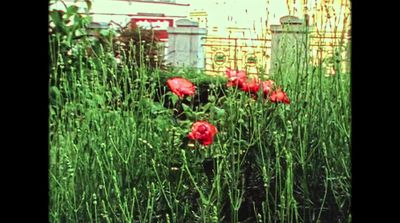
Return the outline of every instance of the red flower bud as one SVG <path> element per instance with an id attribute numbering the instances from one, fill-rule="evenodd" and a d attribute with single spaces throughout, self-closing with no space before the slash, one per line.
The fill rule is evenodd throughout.
<path id="1" fill-rule="evenodd" d="M 171 91 L 175 94 L 180 97 L 194 95 L 195 91 L 195 86 L 193 83 L 186 79 L 178 77 L 174 77 L 167 80 L 167 84 Z"/>
<path id="2" fill-rule="evenodd" d="M 226 76 L 228 77 L 228 81 L 227 85 L 228 87 L 233 86 L 243 87 L 242 86 L 244 82 L 246 82 L 247 77 L 245 71 L 235 71 L 228 68 L 226 71 Z"/>
<path id="3" fill-rule="evenodd" d="M 243 91 L 252 93 L 257 94 L 258 91 L 260 86 L 259 83 L 259 81 L 255 79 L 251 79 L 250 81 L 243 82 L 241 87 L 241 91 L 242 89 Z"/>
<path id="4" fill-rule="evenodd" d="M 288 97 L 285 92 L 283 92 L 279 87 L 279 89 L 271 93 L 270 97 L 270 101 L 272 102 L 279 103 L 277 102 L 282 102 L 286 104 L 290 104 L 290 101 Z"/>
<path id="5" fill-rule="evenodd" d="M 205 145 L 209 145 L 213 143 L 214 135 L 218 132 L 217 128 L 213 125 L 207 122 L 203 121 L 196 121 L 192 126 L 191 131 L 188 135 L 188 139 L 189 138 L 193 140 L 198 140 L 200 144 Z"/>
<path id="6" fill-rule="evenodd" d="M 272 80 L 265 80 L 267 81 L 263 81 L 261 84 L 262 89 L 263 91 L 264 97 L 267 97 L 268 95 L 271 91 L 273 87 L 274 83 L 274 81 Z"/>

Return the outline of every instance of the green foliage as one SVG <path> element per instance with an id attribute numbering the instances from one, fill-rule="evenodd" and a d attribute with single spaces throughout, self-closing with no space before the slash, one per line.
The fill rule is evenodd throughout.
<path id="1" fill-rule="evenodd" d="M 194 83 L 197 87 L 200 86 L 208 85 L 212 84 L 215 86 L 222 86 L 226 84 L 227 78 L 224 76 L 212 76 L 208 75 L 203 72 L 194 69 L 186 68 L 169 68 L 169 70 L 164 71 L 160 73 L 160 75 L 161 81 L 165 82 L 166 80 L 170 78 L 179 76 L 187 79 Z"/>
<path id="2" fill-rule="evenodd" d="M 79 8 L 73 4 L 69 6 L 65 6 L 65 10 L 59 11 L 61 10 L 53 10 L 49 12 L 49 33 L 52 38 L 57 37 L 60 41 L 61 47 L 70 47 L 77 41 L 75 40 L 87 35 L 87 27 L 92 20 L 90 16 L 81 14 L 78 12 Z M 91 6 L 90 1 L 87 1 L 87 5 L 90 9 Z"/>
<path id="3" fill-rule="evenodd" d="M 157 35 L 157 31 L 151 30 L 146 30 L 138 28 L 133 28 L 129 26 L 121 29 L 118 36 L 114 38 L 113 42 L 114 48 L 118 54 L 122 55 L 126 58 L 126 62 L 134 67 L 145 67 L 149 69 L 165 69 L 164 63 L 164 59 L 162 42 L 158 39 Z"/>
<path id="4" fill-rule="evenodd" d="M 351 176 L 350 143 L 350 85 L 349 74 L 338 73 L 334 76 L 326 76 L 322 67 L 309 67 L 294 73 L 277 73 L 272 78 L 288 93 L 291 105 L 274 104 L 260 97 L 255 100 L 246 93 L 234 88 L 226 88 L 226 77 L 211 77 L 193 70 L 164 70 L 133 67 L 126 63 L 116 64 L 112 49 L 105 47 L 97 49 L 94 56 L 86 57 L 89 40 L 74 41 L 71 37 L 70 46 L 73 52 L 71 57 L 61 50 L 51 50 L 50 113 L 49 121 L 50 165 L 49 173 L 50 189 L 50 222 L 320 222 L 349 222 L 351 218 L 350 209 Z M 197 120 L 205 120 L 217 126 L 218 133 L 213 144 L 206 147 L 187 139 L 192 123 Z M 196 95 L 182 99 L 171 93 L 165 85 L 167 79 L 175 76 L 185 77 L 197 85 Z M 63 44 L 71 33 L 61 31 L 50 38 L 50 45 L 57 49 L 69 49 Z M 207 99 L 196 105 L 198 98 L 205 95 Z M 111 40 L 113 33 L 102 33 Z M 173 105 L 165 106 L 170 99 Z"/>

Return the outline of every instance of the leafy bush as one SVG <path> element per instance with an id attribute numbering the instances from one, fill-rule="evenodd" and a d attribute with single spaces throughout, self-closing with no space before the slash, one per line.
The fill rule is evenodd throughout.
<path id="1" fill-rule="evenodd" d="M 145 67 L 152 70 L 157 69 L 165 69 L 162 43 L 157 36 L 157 31 L 152 30 L 148 30 L 137 28 L 132 28 L 128 23 L 128 27 L 121 27 L 121 30 L 119 30 L 119 35 L 113 40 L 114 47 L 118 56 L 123 55 L 128 63 L 132 65 L 136 68 Z"/>

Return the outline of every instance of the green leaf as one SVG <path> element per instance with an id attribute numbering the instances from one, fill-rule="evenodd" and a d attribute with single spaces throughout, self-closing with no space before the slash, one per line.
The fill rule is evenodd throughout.
<path id="1" fill-rule="evenodd" d="M 66 27 L 64 22 L 62 18 L 61 12 L 55 10 L 50 12 L 50 22 L 53 22 L 57 31 L 58 32 L 65 33 L 66 31 Z"/>
<path id="2" fill-rule="evenodd" d="M 213 111 L 217 119 L 223 119 L 223 117 L 224 117 L 226 113 L 225 110 L 217 107 L 214 107 Z"/>
<path id="3" fill-rule="evenodd" d="M 212 103 L 208 103 L 202 107 L 201 110 L 204 112 L 206 112 L 211 106 L 212 105 L 214 104 Z"/>
<path id="4" fill-rule="evenodd" d="M 79 8 L 77 7 L 78 6 L 72 5 L 68 7 L 67 6 L 66 15 L 67 13 L 67 18 L 68 18 L 73 15 L 75 15 L 78 11 Z"/>
<path id="5" fill-rule="evenodd" d="M 74 34 L 76 35 L 74 36 L 80 37 L 78 36 L 83 36 L 87 33 L 83 30 L 81 29 L 77 29 L 79 30 L 76 30 Z"/>
<path id="6" fill-rule="evenodd" d="M 172 104 L 173 102 L 174 106 L 179 99 L 179 97 L 177 95 L 173 94 L 171 96 Z"/>
<path id="7" fill-rule="evenodd" d="M 193 113 L 192 108 L 191 110 L 190 106 L 187 105 L 182 103 L 182 106 L 185 112 L 191 114 Z"/>
<path id="8" fill-rule="evenodd" d="M 53 97 L 55 101 L 56 100 L 59 99 L 61 94 L 59 90 L 56 86 L 52 86 L 50 89 L 50 97 Z"/>
<path id="9" fill-rule="evenodd" d="M 102 36 L 106 36 L 110 35 L 111 31 L 112 30 L 100 30 L 100 33 Z"/>

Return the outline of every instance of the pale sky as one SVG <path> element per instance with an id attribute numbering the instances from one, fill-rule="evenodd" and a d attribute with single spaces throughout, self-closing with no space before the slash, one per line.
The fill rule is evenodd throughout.
<path id="1" fill-rule="evenodd" d="M 195 11 L 206 11 L 208 14 L 207 23 L 209 27 L 231 27 L 246 28 L 256 31 L 265 30 L 266 22 L 268 26 L 280 24 L 279 19 L 284 16 L 289 15 L 289 10 L 287 4 L 288 1 L 295 7 L 297 11 L 296 15 L 302 16 L 302 1 L 288 0 L 176 0 L 177 3 L 191 4 L 189 7 L 183 6 L 178 6 L 166 4 L 149 4 L 137 2 L 133 2 L 109 0 L 93 0 L 92 12 L 98 13 L 93 16 L 94 20 L 106 22 L 112 20 L 125 25 L 130 20 L 129 16 L 123 15 L 123 13 L 132 14 L 143 12 L 163 13 L 168 16 L 189 16 L 189 13 Z M 326 2 L 335 2 L 335 11 L 331 13 L 342 14 L 340 5 L 344 2 L 348 2 L 349 0 L 332 0 Z M 309 0 L 307 6 L 310 10 L 316 7 L 317 3 L 321 4 L 323 0 Z M 73 3 L 73 0 L 65 0 L 65 2 Z M 112 13 L 120 14 L 122 15 L 106 15 Z M 59 1 L 56 5 L 63 7 Z"/>
<path id="2" fill-rule="evenodd" d="M 241 26 L 248 26 L 249 22 L 255 21 L 259 21 L 261 17 L 266 18 L 267 13 L 267 1 L 265 0 L 197 0 L 191 0 L 189 1 L 180 1 L 191 4 L 191 9 L 204 10 L 208 12 L 209 16 L 209 21 L 227 21 L 228 16 L 232 16 L 232 23 Z M 269 19 L 269 24 L 279 24 L 279 18 L 286 15 L 289 13 L 286 5 L 285 0 L 270 0 L 268 6 L 270 12 Z"/>
<path id="3" fill-rule="evenodd" d="M 291 14 L 303 19 L 303 7 L 306 6 L 311 16 L 316 12 L 318 7 L 319 9 L 323 3 L 329 8 L 323 8 L 321 12 L 325 13 L 329 11 L 331 18 L 330 20 L 333 26 L 343 27 L 344 14 L 349 14 L 350 7 L 344 7 L 344 5 L 349 5 L 351 0 L 332 0 L 328 1 L 324 0 L 307 0 L 307 5 L 303 5 L 304 1 L 286 0 L 186 0 L 176 1 L 191 4 L 190 11 L 197 10 L 203 10 L 208 12 L 208 25 L 213 26 L 226 27 L 233 26 L 253 29 L 254 25 L 256 30 L 259 30 L 265 28 L 265 20 L 268 19 L 268 26 L 280 24 L 280 18 Z M 287 2 L 291 5 L 290 12 L 288 7 Z M 316 17 L 317 22 L 321 20 Z"/>

